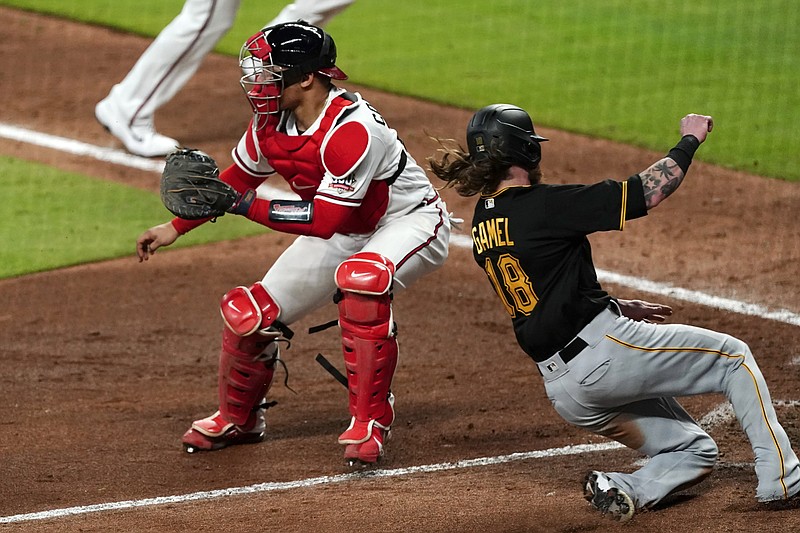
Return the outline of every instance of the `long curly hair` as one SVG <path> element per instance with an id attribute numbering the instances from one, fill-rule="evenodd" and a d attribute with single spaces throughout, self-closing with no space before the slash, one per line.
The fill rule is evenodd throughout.
<path id="1" fill-rule="evenodd" d="M 468 197 L 477 194 L 491 194 L 497 190 L 501 181 L 505 178 L 511 165 L 499 162 L 492 158 L 485 159 L 478 161 L 473 161 L 469 154 L 458 144 L 453 141 L 443 141 L 439 139 L 435 139 L 441 147 L 436 151 L 440 156 L 439 160 L 434 156 L 427 158 L 431 170 L 438 178 L 446 182 L 443 188 L 453 187 L 460 196 Z M 541 171 L 537 165 L 528 171 L 531 184 L 541 182 Z"/>

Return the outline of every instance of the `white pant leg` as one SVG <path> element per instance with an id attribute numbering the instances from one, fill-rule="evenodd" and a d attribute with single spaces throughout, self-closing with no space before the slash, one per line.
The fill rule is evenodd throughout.
<path id="1" fill-rule="evenodd" d="M 263 277 L 263 284 L 281 309 L 279 320 L 285 324 L 289 325 L 316 309 L 332 302 L 336 287 L 334 276 L 336 268 L 343 260 L 359 251 L 366 241 L 366 238 L 355 238 L 335 233 L 329 240 L 313 237 L 299 236 L 281 255 Z"/>
<path id="2" fill-rule="evenodd" d="M 379 228 L 369 239 L 363 250 L 378 253 L 392 261 L 396 268 L 394 283 L 395 294 L 406 288 L 418 279 L 442 266 L 448 256 L 450 231 L 450 224 L 446 207 L 443 201 L 439 200 L 432 204 L 422 207 Z"/>
<path id="3" fill-rule="evenodd" d="M 297 21 L 301 19 L 313 25 L 320 26 L 324 26 L 337 14 L 354 2 L 355 0 L 298 0 L 286 6 L 273 20 L 265 25 L 270 26 L 282 23 Z"/>
<path id="4" fill-rule="evenodd" d="M 800 491 L 800 464 L 784 429 L 778 421 L 767 385 L 750 349 L 745 342 L 726 334 L 687 325 L 658 325 L 622 320 L 611 335 L 617 334 L 632 345 L 620 353 L 622 365 L 644 364 L 642 371 L 647 378 L 644 383 L 649 395 L 674 396 L 722 392 L 730 402 L 739 422 L 749 440 L 755 456 L 755 469 L 759 481 L 756 496 L 761 501 L 780 499 Z"/>
<path id="5" fill-rule="evenodd" d="M 151 121 L 156 110 L 171 100 L 195 73 L 205 57 L 232 26 L 241 0 L 186 0 L 181 13 L 167 25 L 140 57 L 124 79 L 112 88 L 110 95 L 116 105 L 132 124 L 138 121 Z"/>
<path id="6" fill-rule="evenodd" d="M 621 407 L 619 415 L 602 428 L 598 428 L 595 432 L 623 443 L 650 458 L 643 467 L 632 473 L 606 472 L 606 476 L 633 499 L 637 507 L 651 507 L 673 492 L 690 487 L 700 482 L 711 473 L 718 457 L 718 449 L 714 441 L 692 418 L 674 398 L 669 397 L 635 402 Z"/>
<path id="7" fill-rule="evenodd" d="M 409 286 L 412 282 L 441 266 L 447 257 L 450 227 L 445 204 L 441 200 L 423 207 L 380 228 L 370 235 L 352 236 L 337 234 L 327 240 L 311 237 L 300 236 L 281 255 L 264 276 L 262 282 L 281 309 L 279 320 L 288 325 L 314 310 L 332 301 L 336 288 L 334 276 L 337 267 L 343 261 L 357 252 L 366 251 L 380 253 L 393 262 L 396 268 L 394 287 L 395 293 Z"/>

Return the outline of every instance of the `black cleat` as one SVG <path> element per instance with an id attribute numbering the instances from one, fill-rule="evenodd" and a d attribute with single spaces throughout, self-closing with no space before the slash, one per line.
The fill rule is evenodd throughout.
<path id="1" fill-rule="evenodd" d="M 598 481 L 602 479 L 607 482 L 607 478 L 601 473 L 596 471 L 592 471 L 586 474 L 583 488 L 584 498 L 597 510 L 615 520 L 621 522 L 625 522 L 629 520 L 633 517 L 635 511 L 635 507 L 631 498 L 624 492 L 618 488 L 610 487 L 604 490 L 598 486 Z"/>

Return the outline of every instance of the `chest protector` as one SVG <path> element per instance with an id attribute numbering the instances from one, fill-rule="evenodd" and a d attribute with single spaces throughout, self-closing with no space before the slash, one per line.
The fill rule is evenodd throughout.
<path id="1" fill-rule="evenodd" d="M 344 93 L 333 98 L 326 110 L 318 128 L 312 135 L 289 135 L 274 128 L 264 128 L 258 132 L 259 148 L 275 171 L 282 176 L 302 199 L 308 201 L 312 200 L 325 172 L 321 158 L 321 149 L 324 139 L 346 110 L 356 102 L 356 97 L 348 93 Z"/>

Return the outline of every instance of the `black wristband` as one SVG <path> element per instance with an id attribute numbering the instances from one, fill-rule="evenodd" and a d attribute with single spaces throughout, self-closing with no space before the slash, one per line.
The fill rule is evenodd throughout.
<path id="1" fill-rule="evenodd" d="M 257 195 L 256 191 L 252 189 L 247 189 L 244 193 L 239 195 L 236 201 L 227 211 L 230 213 L 246 216 L 254 200 L 256 199 Z"/>
<path id="2" fill-rule="evenodd" d="M 690 166 L 693 157 L 701 142 L 693 135 L 689 134 L 682 137 L 682 138 L 675 147 L 670 150 L 667 156 L 674 160 L 685 174 Z"/>

